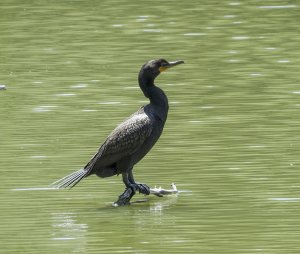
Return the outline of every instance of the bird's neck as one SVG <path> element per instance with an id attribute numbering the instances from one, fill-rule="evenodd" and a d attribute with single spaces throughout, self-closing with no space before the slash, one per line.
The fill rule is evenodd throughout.
<path id="1" fill-rule="evenodd" d="M 151 106 L 152 105 L 159 110 L 157 110 L 157 112 L 161 112 L 161 118 L 166 118 L 168 111 L 169 107 L 168 103 L 168 99 L 163 90 L 158 87 L 154 85 L 154 80 L 152 79 L 140 78 L 139 76 L 139 84 L 141 89 L 146 97 L 149 98 Z"/>

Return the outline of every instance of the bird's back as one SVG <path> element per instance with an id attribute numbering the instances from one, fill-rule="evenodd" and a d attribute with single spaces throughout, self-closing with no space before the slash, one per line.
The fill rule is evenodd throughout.
<path id="1" fill-rule="evenodd" d="M 105 177 L 121 173 L 123 169 L 123 164 L 131 163 L 132 166 L 145 156 L 147 152 L 151 149 L 159 137 L 162 131 L 164 123 L 154 114 L 153 109 L 150 104 L 145 107 L 142 107 L 119 125 L 113 130 L 102 145 L 99 150 L 87 165 L 85 168 L 90 171 L 90 174 L 95 173 L 100 176 Z M 129 168 L 127 164 L 125 168 Z"/>

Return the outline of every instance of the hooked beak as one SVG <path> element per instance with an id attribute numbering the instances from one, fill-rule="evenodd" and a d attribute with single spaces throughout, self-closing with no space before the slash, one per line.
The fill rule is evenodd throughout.
<path id="1" fill-rule="evenodd" d="M 170 62 L 164 66 L 160 67 L 159 70 L 161 72 L 162 72 L 170 68 L 183 63 L 185 62 L 181 60 L 179 60 L 177 61 Z"/>

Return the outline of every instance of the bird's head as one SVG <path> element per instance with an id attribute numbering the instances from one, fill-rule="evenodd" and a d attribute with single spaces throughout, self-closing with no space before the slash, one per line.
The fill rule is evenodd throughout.
<path id="1" fill-rule="evenodd" d="M 167 60 L 163 59 L 159 59 L 157 60 L 151 60 L 144 64 L 141 69 L 140 74 L 147 78 L 152 78 L 153 80 L 162 72 L 176 65 L 184 63 L 185 62 L 181 60 L 172 62 L 168 62 Z"/>

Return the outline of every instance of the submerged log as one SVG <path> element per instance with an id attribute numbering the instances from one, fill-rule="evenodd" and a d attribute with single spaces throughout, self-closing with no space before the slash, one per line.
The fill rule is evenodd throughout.
<path id="1" fill-rule="evenodd" d="M 112 204 L 114 205 L 112 206 L 122 206 L 131 204 L 130 199 L 135 195 L 135 191 L 130 188 L 126 188 L 124 192 L 120 195 L 118 200 Z M 159 197 L 163 197 L 165 195 L 177 194 L 178 192 L 176 185 L 173 182 L 171 185 L 172 189 L 164 189 L 160 187 L 158 187 L 150 188 L 150 193 L 145 194 L 148 195 L 152 194 L 155 195 Z M 138 201 L 137 203 L 140 203 L 141 201 Z M 142 201 L 143 202 L 145 202 L 146 201 Z M 133 202 L 134 203 L 136 203 L 137 202 Z"/>
<path id="2" fill-rule="evenodd" d="M 155 195 L 159 197 L 163 197 L 165 195 L 175 194 L 178 193 L 177 187 L 176 187 L 175 183 L 172 183 L 171 185 L 172 189 L 164 189 L 160 187 L 157 188 L 156 186 L 152 189 L 151 187 L 150 190 L 150 194 L 151 194 Z"/>
<path id="3" fill-rule="evenodd" d="M 0 84 L 0 90 L 6 90 L 6 86 L 2 84 Z"/>

